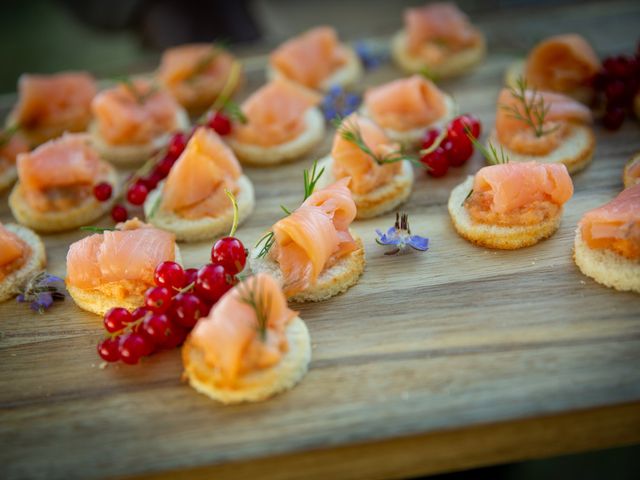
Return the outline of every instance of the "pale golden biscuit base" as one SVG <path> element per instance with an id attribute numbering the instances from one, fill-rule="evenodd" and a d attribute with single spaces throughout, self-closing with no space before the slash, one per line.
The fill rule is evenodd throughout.
<path id="1" fill-rule="evenodd" d="M 583 169 L 590 164 L 594 154 L 596 143 L 595 136 L 591 127 L 583 125 L 572 124 L 570 133 L 555 150 L 546 155 L 525 155 L 514 152 L 503 145 L 498 141 L 495 131 L 492 131 L 489 140 L 497 150 L 501 147 L 511 162 L 529 162 L 534 161 L 540 163 L 561 163 L 565 165 L 569 173 L 573 174 Z"/>
<path id="2" fill-rule="evenodd" d="M 17 179 L 17 170 L 15 166 L 8 166 L 4 171 L 0 172 L 0 191 L 4 190 L 11 186 Z"/>
<path id="3" fill-rule="evenodd" d="M 402 163 L 402 168 L 400 172 L 392 178 L 391 182 L 365 194 L 356 194 L 352 192 L 352 196 L 357 208 L 357 219 L 372 218 L 393 210 L 399 205 L 406 201 L 411 193 L 414 180 L 414 174 L 412 166 L 409 161 L 405 160 Z M 330 185 L 336 181 L 333 172 L 333 157 L 327 156 L 318 162 L 318 170 L 325 168 L 324 172 L 317 184 L 315 189 L 320 189 Z"/>
<path id="4" fill-rule="evenodd" d="M 505 72 L 505 77 L 504 79 L 506 86 L 513 88 L 517 88 L 519 78 L 524 78 L 525 60 L 518 60 L 511 63 L 507 68 Z M 560 92 L 584 104 L 589 105 L 594 97 L 595 92 L 591 87 L 585 86 L 576 89 L 570 92 Z"/>
<path id="5" fill-rule="evenodd" d="M 0 302 L 10 299 L 19 293 L 22 288 L 31 277 L 45 268 L 46 264 L 46 253 L 44 244 L 38 235 L 26 227 L 14 224 L 5 224 L 4 227 L 15 234 L 30 246 L 31 252 L 28 261 L 19 269 L 6 276 L 0 283 Z"/>
<path id="6" fill-rule="evenodd" d="M 114 145 L 107 143 L 100 135 L 95 121 L 90 124 L 88 129 L 92 145 L 102 158 L 117 166 L 129 166 L 143 163 L 149 159 L 156 151 L 166 146 L 175 132 L 171 132 L 163 135 L 146 144 L 140 145 Z M 189 116 L 181 107 L 176 114 L 177 131 L 188 129 L 190 125 Z"/>
<path id="7" fill-rule="evenodd" d="M 310 337 L 306 324 L 297 316 L 289 324 L 286 328 L 286 335 L 288 343 L 288 350 L 276 365 L 270 368 L 259 370 L 244 376 L 240 379 L 240 384 L 234 389 L 217 387 L 214 382 L 212 373 L 205 363 L 204 358 L 204 352 L 193 346 L 189 336 L 182 349 L 182 357 L 185 370 L 182 377 L 196 390 L 224 404 L 232 404 L 261 401 L 292 388 L 303 378 L 307 371 L 311 358 L 311 346 Z"/>
<path id="8" fill-rule="evenodd" d="M 355 85 L 363 77 L 363 68 L 360 60 L 356 52 L 350 47 L 342 45 L 347 56 L 347 62 L 333 73 L 319 85 L 318 89 L 325 92 L 329 90 L 334 86 L 347 87 Z M 280 77 L 293 81 L 269 64 L 266 68 L 266 76 L 268 80 L 274 80 Z"/>
<path id="9" fill-rule="evenodd" d="M 366 262 L 363 242 L 359 237 L 353 235 L 358 245 L 357 249 L 340 260 L 330 268 L 323 271 L 318 278 L 316 284 L 305 290 L 289 297 L 288 300 L 300 303 L 322 301 L 344 292 L 357 283 L 364 270 Z M 268 273 L 282 284 L 284 283 L 283 275 L 277 262 L 267 256 L 263 258 L 256 258 L 260 248 L 254 248 L 249 260 L 250 266 L 254 273 Z"/>
<path id="10" fill-rule="evenodd" d="M 81 227 L 90 224 L 110 210 L 119 193 L 119 182 L 115 169 L 108 164 L 104 163 L 109 169 L 106 181 L 112 185 L 113 191 L 111 198 L 103 202 L 97 201 L 93 195 L 86 198 L 83 203 L 74 208 L 62 211 L 42 212 L 32 209 L 25 201 L 20 182 L 15 185 L 9 197 L 9 205 L 13 215 L 18 222 L 40 232 L 58 232 Z"/>
<path id="11" fill-rule="evenodd" d="M 584 275 L 590 277 L 599 283 L 608 287 L 621 291 L 632 291 L 640 294 L 640 260 L 630 260 L 612 251 L 605 249 L 592 249 L 585 243 L 581 235 L 580 227 L 577 228 L 575 237 L 573 257 L 576 264 Z"/>
<path id="12" fill-rule="evenodd" d="M 638 152 L 627 162 L 623 171 L 623 183 L 625 188 L 627 188 L 640 183 L 640 177 L 633 178 L 630 174 L 630 167 L 635 163 L 640 161 L 640 152 Z"/>
<path id="13" fill-rule="evenodd" d="M 453 225 L 458 234 L 472 243 L 485 247 L 508 250 L 521 248 L 533 245 L 554 234 L 559 227 L 562 215 L 562 209 L 554 216 L 538 224 L 527 226 L 515 226 L 511 227 L 485 224 L 473 221 L 463 203 L 473 187 L 474 177 L 470 175 L 466 181 L 455 187 L 451 192 L 448 203 L 448 208 Z"/>
<path id="14" fill-rule="evenodd" d="M 406 35 L 404 31 L 398 31 L 391 40 L 391 51 L 392 57 L 397 65 L 405 71 L 409 73 L 419 73 L 426 68 L 437 80 L 462 75 L 467 73 L 484 60 L 486 53 L 486 40 L 483 34 L 480 34 L 480 41 L 475 45 L 466 49 L 451 55 L 446 61 L 438 65 L 430 65 L 425 63 L 424 59 L 412 56 L 407 52 L 406 45 Z"/>
<path id="15" fill-rule="evenodd" d="M 413 148 L 419 147 L 426 131 L 433 128 L 444 128 L 455 116 L 457 112 L 457 106 L 454 100 L 451 96 L 444 94 L 444 98 L 446 106 L 446 111 L 444 115 L 436 121 L 429 125 L 404 131 L 400 131 L 382 127 L 386 135 L 393 141 L 401 143 L 404 147 Z M 363 105 L 360 109 L 360 113 L 364 116 L 370 118 L 375 124 L 375 120 L 370 115 L 367 108 Z"/>
<path id="16" fill-rule="evenodd" d="M 122 307 L 131 311 L 143 305 L 144 303 L 144 292 L 138 294 L 130 295 L 124 298 L 120 298 L 117 296 L 108 294 L 109 286 L 104 286 L 100 289 L 95 288 L 87 289 L 77 287 L 65 282 L 68 293 L 77 305 L 82 309 L 100 316 L 104 316 L 107 311 L 115 307 Z M 182 260 L 178 246 L 176 244 L 175 249 L 175 262 L 182 264 Z"/>
<path id="17" fill-rule="evenodd" d="M 296 160 L 317 146 L 323 139 L 325 132 L 325 123 L 324 118 L 319 109 L 314 107 L 307 111 L 304 116 L 306 128 L 298 137 L 288 142 L 270 147 L 265 147 L 257 145 L 247 144 L 239 142 L 231 136 L 226 140 L 229 145 L 242 163 L 254 166 L 271 166 Z"/>
<path id="18" fill-rule="evenodd" d="M 233 209 L 230 202 L 227 210 L 220 217 L 205 217 L 198 219 L 186 219 L 175 214 L 157 209 L 153 217 L 149 216 L 162 191 L 162 184 L 149 194 L 144 206 L 144 211 L 148 222 L 161 229 L 169 231 L 175 234 L 178 241 L 192 242 L 214 238 L 228 234 L 233 222 Z M 253 211 L 255 202 L 253 185 L 247 176 L 243 175 L 238 180 L 239 191 L 237 195 L 239 225 L 243 223 Z"/>

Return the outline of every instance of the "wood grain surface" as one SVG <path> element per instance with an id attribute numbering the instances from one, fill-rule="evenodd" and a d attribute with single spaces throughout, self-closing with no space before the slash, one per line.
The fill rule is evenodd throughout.
<path id="1" fill-rule="evenodd" d="M 455 235 L 445 206 L 450 189 L 484 164 L 477 153 L 467 165 L 438 180 L 419 174 L 412 196 L 405 206 L 414 232 L 431 238 L 430 252 L 389 258 L 374 242 L 374 230 L 392 225 L 393 214 L 353 224 L 365 241 L 367 268 L 360 282 L 348 292 L 329 301 L 298 307 L 312 334 L 313 358 L 309 373 L 296 389 L 263 403 L 222 408 L 179 381 L 182 369 L 178 350 L 152 356 L 139 366 L 111 365 L 104 369 L 94 349 L 102 334 L 101 319 L 78 309 L 70 299 L 42 317 L 11 301 L 0 305 L 0 478 L 96 478 L 161 474 L 167 478 L 383 478 L 429 473 L 638 442 L 640 434 L 640 296 L 610 290 L 581 275 L 571 258 L 575 225 L 584 212 L 611 199 L 621 188 L 622 165 L 640 146 L 639 123 L 629 120 L 618 133 L 596 129 L 598 143 L 594 164 L 574 177 L 575 195 L 566 206 L 561 228 L 553 237 L 531 248 L 509 252 L 477 248 Z M 330 135 L 314 154 L 294 164 L 272 169 L 246 169 L 256 188 L 257 210 L 237 234 L 248 245 L 281 216 L 279 204 L 294 205 L 302 198 L 302 170 L 330 149 Z M 486 133 L 494 121 L 496 97 L 505 68 L 515 57 L 497 52 L 472 75 L 442 84 L 464 110 L 480 115 Z M 609 17 L 618 18 L 622 25 L 597 47 L 601 52 L 633 48 L 635 37 L 620 40 L 620 31 L 633 32 L 640 16 L 637 4 L 621 2 L 617 11 L 590 8 L 590 34 L 606 39 L 597 22 L 613 27 Z M 83 235 L 80 231 L 45 237 L 51 273 L 64 275 L 67 245 Z M 186 266 L 206 263 L 211 242 L 181 246 Z M 247 59 L 250 80 L 245 95 L 262 82 L 263 56 Z M 390 66 L 369 73 L 361 88 L 401 76 Z M 11 221 L 5 194 L 0 197 L 0 220 Z M 488 20 L 479 26 L 494 32 L 497 27 Z"/>

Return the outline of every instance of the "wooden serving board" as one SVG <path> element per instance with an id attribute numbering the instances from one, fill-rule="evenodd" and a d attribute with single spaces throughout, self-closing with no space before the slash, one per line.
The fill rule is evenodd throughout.
<path id="1" fill-rule="evenodd" d="M 78 309 L 70 299 L 41 316 L 10 300 L 0 306 L 0 478 L 86 478 L 162 474 L 172 478 L 245 478 L 254 474 L 264 478 L 379 478 L 432 472 L 623 444 L 640 440 L 640 296 L 607 289 L 581 274 L 571 259 L 575 225 L 584 212 L 611 199 L 620 190 L 622 165 L 640 146 L 638 123 L 629 120 L 618 133 L 596 129 L 598 142 L 594 164 L 574 177 L 575 195 L 566 206 L 561 228 L 552 238 L 520 251 L 494 251 L 473 246 L 455 234 L 445 206 L 451 189 L 484 164 L 478 152 L 465 167 L 453 170 L 443 179 L 432 179 L 418 172 L 413 194 L 403 209 L 409 213 L 412 230 L 431 239 L 430 251 L 389 258 L 375 242 L 375 228 L 386 229 L 393 223 L 393 214 L 354 224 L 353 229 L 364 239 L 368 266 L 359 283 L 343 295 L 321 303 L 298 306 L 312 336 L 313 358 L 308 375 L 294 390 L 263 403 L 223 408 L 180 382 L 182 368 L 178 350 L 156 354 L 135 367 L 118 364 L 103 368 L 94 348 L 102 335 L 101 319 Z M 296 205 L 302 198 L 302 170 L 331 148 L 329 135 L 313 155 L 294 164 L 270 169 L 245 169 L 255 186 L 258 208 L 237 234 L 249 246 L 281 215 L 280 204 Z M 456 98 L 461 110 L 479 115 L 486 133 L 494 121 L 495 102 L 504 69 L 514 57 L 496 54 L 470 76 L 442 84 Z M 50 272 L 64 277 L 67 245 L 83 236 L 82 231 L 45 236 Z M 181 246 L 186 266 L 197 266 L 207 262 L 211 242 Z M 367 75 L 362 88 L 401 76 L 393 66 L 386 66 Z M 262 82 L 263 57 L 250 59 L 248 92 Z M 11 221 L 5 194 L 0 198 L 0 220 Z"/>

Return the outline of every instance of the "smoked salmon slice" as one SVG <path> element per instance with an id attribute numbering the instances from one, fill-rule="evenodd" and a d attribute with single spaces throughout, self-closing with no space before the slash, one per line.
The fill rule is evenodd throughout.
<path id="1" fill-rule="evenodd" d="M 183 152 L 172 168 L 163 187 L 161 205 L 162 209 L 178 213 L 187 218 L 199 218 L 205 216 L 216 216 L 231 207 L 230 203 L 225 193 L 225 188 L 235 194 L 238 189 L 236 181 L 242 174 L 241 168 L 234 154 L 215 132 L 210 129 L 201 127 L 196 130 Z"/>
<path id="2" fill-rule="evenodd" d="M 475 175 L 472 195 L 465 204 L 470 215 L 476 221 L 510 226 L 535 224 L 543 220 L 548 215 L 553 215 L 573 196 L 573 185 L 566 167 L 562 164 L 540 164 L 533 161 L 523 163 L 511 163 L 488 166 L 481 169 Z"/>
<path id="3" fill-rule="evenodd" d="M 267 147 L 282 144 L 299 136 L 305 129 L 305 112 L 321 103 L 321 96 L 316 93 L 289 81 L 282 79 L 276 79 L 262 87 L 253 94 L 242 104 L 241 108 L 248 121 L 244 124 L 239 123 L 234 126 L 234 137 L 242 143 Z"/>
<path id="4" fill-rule="evenodd" d="M 167 49 L 163 54 L 158 73 L 159 80 L 181 104 L 190 110 L 195 109 L 204 109 L 212 105 L 225 86 L 231 71 L 234 60 L 233 56 L 223 49 L 212 44 L 202 43 L 183 45 Z"/>
<path id="5" fill-rule="evenodd" d="M 128 83 L 122 83 L 112 88 L 103 91 L 96 95 L 91 104 L 92 111 L 97 123 L 98 133 L 106 142 L 115 145 L 137 145 L 146 144 L 158 137 L 174 130 L 178 127 L 178 112 L 180 107 L 176 101 L 166 90 L 158 89 L 149 81 L 142 79 L 136 79 Z"/>
<path id="6" fill-rule="evenodd" d="M 344 48 L 340 45 L 336 31 L 330 26 L 319 26 L 285 42 L 271 54 L 270 61 L 272 66 L 290 80 L 310 88 L 316 89 L 339 68 L 347 62 L 347 56 Z"/>
<path id="7" fill-rule="evenodd" d="M 275 245 L 271 250 L 273 257 L 279 265 L 284 277 L 284 293 L 289 296 L 301 291 L 314 284 L 321 273 L 347 254 L 358 248 L 348 229 L 356 214 L 356 207 L 348 187 L 349 178 L 345 178 L 324 189 L 315 192 L 296 210 L 273 226 Z"/>
<path id="8" fill-rule="evenodd" d="M 262 273 L 252 276 L 226 293 L 211 310 L 208 316 L 201 319 L 193 329 L 190 339 L 194 346 L 203 352 L 206 364 L 216 372 L 214 379 L 216 386 L 233 386 L 239 377 L 256 370 L 268 368 L 278 363 L 282 356 L 289 349 L 285 331 L 287 325 L 297 316 L 297 312 L 289 309 L 284 295 L 276 280 L 270 275 Z M 264 339 L 255 310 L 243 300 L 252 294 L 257 304 L 263 307 L 262 311 L 266 314 L 264 334 Z"/>
<path id="9" fill-rule="evenodd" d="M 157 265 L 162 262 L 175 259 L 175 238 L 173 234 L 147 225 L 135 220 L 130 224 L 126 223 L 118 226 L 119 229 L 89 236 L 72 244 L 67 255 L 67 283 L 73 286 L 86 289 L 93 288 L 114 282 L 129 282 L 143 289 L 154 284 L 154 272 Z"/>
<path id="10" fill-rule="evenodd" d="M 18 82 L 19 99 L 10 116 L 12 122 L 17 123 L 26 132 L 41 133 L 39 142 L 56 137 L 65 131 L 72 132 L 85 131 L 91 119 L 91 102 L 97 91 L 96 82 L 90 74 L 85 72 L 66 72 L 50 75 L 23 74 Z"/>
<path id="11" fill-rule="evenodd" d="M 585 214 L 579 224 L 583 240 L 593 249 L 609 249 L 629 259 L 634 260 L 640 259 L 640 184 L 625 189 L 614 199 L 608 203 Z"/>
<path id="12" fill-rule="evenodd" d="M 42 211 L 53 209 L 62 209 L 77 205 L 78 201 L 91 194 L 91 187 L 99 178 L 102 168 L 101 162 L 96 152 L 91 146 L 87 134 L 66 134 L 59 138 L 45 143 L 31 152 L 19 154 L 17 160 L 18 176 L 25 199 L 29 205 L 35 209 Z"/>
<path id="13" fill-rule="evenodd" d="M 572 123 L 577 124 L 587 124 L 592 122 L 592 115 L 590 110 L 582 104 L 562 94 L 529 90 L 525 91 L 525 98 L 530 102 L 548 109 L 542 129 L 545 133 L 538 136 L 532 126 L 521 118 L 517 118 L 513 111 L 515 107 L 521 117 L 527 118 L 523 102 L 515 96 L 513 90 L 504 88 L 499 95 L 496 117 L 496 132 L 499 142 L 512 151 L 527 155 L 545 155 L 557 148 L 567 134 Z M 536 121 L 535 115 L 531 112 L 528 116 L 532 121 Z"/>
<path id="14" fill-rule="evenodd" d="M 399 79 L 377 87 L 370 88 L 365 92 L 364 101 L 368 114 L 382 127 L 398 131 L 405 131 L 417 128 L 426 127 L 446 114 L 447 108 L 444 95 L 433 82 L 420 75 L 414 75 L 407 78 Z"/>
<path id="15" fill-rule="evenodd" d="M 22 263 L 19 260 L 24 258 L 28 254 L 29 248 L 17 235 L 6 229 L 0 222 L 0 282 L 10 273 L 20 267 Z"/>
<path id="16" fill-rule="evenodd" d="M 397 162 L 380 165 L 369 155 L 356 145 L 342 137 L 341 128 L 356 128 L 360 131 L 363 141 L 374 154 L 383 156 L 399 149 L 400 145 L 390 140 L 383 130 L 372 121 L 356 114 L 352 114 L 344 120 L 342 125 L 336 133 L 331 152 L 333 160 L 333 176 L 338 179 L 350 177 L 349 189 L 356 194 L 365 194 L 389 182 L 389 180 L 401 170 L 401 163 Z"/>
<path id="17" fill-rule="evenodd" d="M 431 3 L 421 7 L 406 9 L 404 14 L 405 30 L 407 41 L 407 49 L 413 56 L 421 56 L 430 63 L 439 63 L 445 60 L 448 52 L 461 50 L 475 44 L 479 40 L 480 35 L 476 28 L 471 24 L 468 18 L 454 3 L 442 2 L 438 3 Z"/>
<path id="18" fill-rule="evenodd" d="M 524 71 L 527 82 L 535 89 L 569 93 L 580 87 L 589 86 L 592 79 L 600 69 L 600 62 L 596 54 L 590 45 L 582 36 L 575 34 L 564 34 L 551 37 L 538 44 L 528 55 Z"/>

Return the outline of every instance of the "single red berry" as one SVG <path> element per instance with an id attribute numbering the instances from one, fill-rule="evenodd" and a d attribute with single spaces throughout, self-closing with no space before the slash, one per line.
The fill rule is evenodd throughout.
<path id="1" fill-rule="evenodd" d="M 605 93 L 607 100 L 610 104 L 616 104 L 618 105 L 624 103 L 626 99 L 626 87 L 625 83 L 621 80 L 613 80 L 606 86 Z"/>
<path id="2" fill-rule="evenodd" d="M 473 154 L 473 144 L 469 138 L 464 134 L 461 135 L 458 130 L 454 130 L 450 125 L 447 135 L 447 138 L 442 146 L 448 160 L 449 166 L 456 167 L 462 166 Z"/>
<path id="3" fill-rule="evenodd" d="M 174 159 L 176 159 L 181 155 L 185 148 L 187 143 L 188 139 L 187 135 L 181 132 L 178 132 L 173 135 L 169 143 L 167 151 L 167 155 Z"/>
<path id="4" fill-rule="evenodd" d="M 425 166 L 426 164 L 428 174 L 434 177 L 440 177 L 445 176 L 449 168 L 449 164 L 446 153 L 441 146 L 434 151 L 428 154 L 422 156 L 420 160 Z"/>
<path id="5" fill-rule="evenodd" d="M 174 348 L 182 344 L 185 340 L 188 334 L 187 330 L 175 324 L 175 322 L 170 322 L 170 327 L 169 332 L 162 346 L 168 349 Z"/>
<path id="6" fill-rule="evenodd" d="M 429 148 L 434 143 L 436 139 L 440 134 L 440 130 L 436 128 L 432 129 L 430 129 L 426 131 L 423 137 L 422 142 L 422 148 L 425 149 Z"/>
<path id="7" fill-rule="evenodd" d="M 244 269 L 246 262 L 246 251 L 244 246 L 240 240 L 234 237 L 224 237 L 216 241 L 212 247 L 211 256 L 212 263 L 222 265 L 227 273 L 234 275 L 240 272 Z"/>
<path id="8" fill-rule="evenodd" d="M 130 186 L 127 192 L 127 200 L 133 205 L 142 205 L 146 199 L 148 194 L 148 190 L 146 186 L 138 181 Z"/>
<path id="9" fill-rule="evenodd" d="M 107 182 L 102 182 L 95 185 L 93 189 L 94 196 L 98 201 L 102 202 L 106 201 L 111 198 L 112 192 L 112 185 Z"/>
<path id="10" fill-rule="evenodd" d="M 150 353 L 153 347 L 143 336 L 137 333 L 131 333 L 121 336 L 119 344 L 119 353 L 122 361 L 128 364 L 137 364 L 140 358 Z"/>
<path id="11" fill-rule="evenodd" d="M 185 270 L 185 286 L 182 288 L 185 288 L 190 285 L 191 285 L 191 289 L 188 291 L 193 291 L 197 277 L 198 269 L 196 268 L 190 268 Z"/>
<path id="12" fill-rule="evenodd" d="M 145 307 L 138 307 L 131 312 L 131 322 L 138 320 L 146 316 L 150 311 L 150 310 Z"/>
<path id="13" fill-rule="evenodd" d="M 163 313 L 167 311 L 171 304 L 172 294 L 166 287 L 151 287 L 146 291 L 144 296 L 145 300 L 145 306 L 151 311 L 155 313 Z"/>
<path id="14" fill-rule="evenodd" d="M 182 288 L 185 286 L 186 275 L 184 270 L 178 263 L 170 261 L 166 261 L 159 264 L 155 269 L 154 276 L 155 284 L 166 288 L 173 292 Z"/>
<path id="15" fill-rule="evenodd" d="M 214 130 L 217 133 L 222 136 L 230 134 L 232 130 L 232 125 L 230 119 L 224 114 L 220 112 L 215 112 L 208 121 L 207 126 Z"/>
<path id="16" fill-rule="evenodd" d="M 162 179 L 166 178 L 177 159 L 167 156 L 165 156 L 155 167 L 153 173 L 157 175 Z"/>
<path id="17" fill-rule="evenodd" d="M 203 317 L 207 308 L 202 300 L 194 294 L 186 293 L 180 293 L 175 297 L 170 310 L 170 314 L 173 321 L 179 325 L 189 330 L 193 328 L 199 319 Z"/>
<path id="18" fill-rule="evenodd" d="M 113 333 L 117 332 L 123 329 L 127 323 L 131 323 L 132 319 L 131 313 L 126 309 L 121 307 L 114 307 L 107 312 L 104 317 L 104 324 L 105 328 L 108 332 Z"/>
<path id="19" fill-rule="evenodd" d="M 469 130 L 474 139 L 478 139 L 481 133 L 481 124 L 478 118 L 468 112 L 455 118 L 450 124 L 448 130 L 456 133 L 461 136 L 467 136 L 467 129 Z"/>
<path id="20" fill-rule="evenodd" d="M 231 279 L 222 265 L 207 264 L 199 269 L 195 286 L 195 293 L 203 300 L 212 304 L 218 301 L 218 299 L 232 287 Z"/>
<path id="21" fill-rule="evenodd" d="M 120 359 L 119 346 L 119 337 L 113 338 L 107 338 L 103 340 L 98 344 L 97 348 L 99 356 L 104 360 L 108 362 L 115 362 Z"/>
<path id="22" fill-rule="evenodd" d="M 119 204 L 115 204 L 111 211 L 111 213 L 112 219 L 117 223 L 126 221 L 128 217 L 128 213 L 125 207 Z"/>
<path id="23" fill-rule="evenodd" d="M 165 340 L 169 334 L 170 322 L 166 314 L 154 314 L 144 320 L 143 330 L 148 337 L 152 339 L 153 343 L 160 346 L 164 345 Z"/>
<path id="24" fill-rule="evenodd" d="M 618 130 L 622 125 L 626 116 L 626 112 L 624 108 L 618 106 L 614 106 L 613 108 L 608 108 L 603 118 L 603 123 L 606 128 L 610 130 Z"/>

